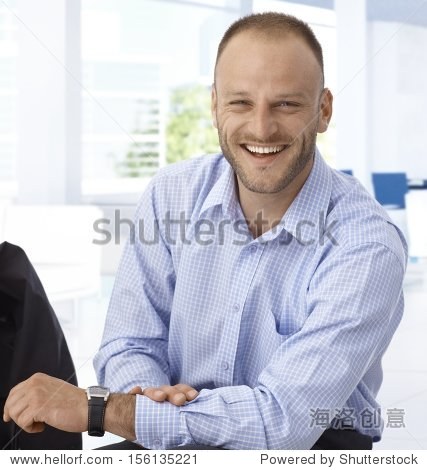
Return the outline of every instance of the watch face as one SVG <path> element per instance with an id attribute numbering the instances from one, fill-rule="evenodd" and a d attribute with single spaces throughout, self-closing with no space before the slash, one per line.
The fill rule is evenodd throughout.
<path id="1" fill-rule="evenodd" d="M 94 397 L 102 397 L 105 399 L 107 399 L 109 395 L 109 389 L 105 387 L 97 386 L 92 386 L 87 388 L 87 394 L 89 398 Z"/>

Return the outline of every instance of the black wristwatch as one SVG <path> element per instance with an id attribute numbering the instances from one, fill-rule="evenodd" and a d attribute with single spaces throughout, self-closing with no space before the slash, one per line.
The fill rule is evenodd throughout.
<path id="1" fill-rule="evenodd" d="M 100 386 L 91 386 L 86 389 L 88 400 L 88 435 L 93 436 L 101 437 L 105 434 L 104 427 L 104 418 L 107 402 L 110 392 L 108 388 Z"/>

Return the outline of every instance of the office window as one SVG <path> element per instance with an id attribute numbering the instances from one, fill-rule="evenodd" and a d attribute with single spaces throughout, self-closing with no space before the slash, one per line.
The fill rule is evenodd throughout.
<path id="1" fill-rule="evenodd" d="M 213 65 L 218 41 L 226 27 L 239 16 L 236 2 L 133 0 L 114 2 L 102 0 L 82 0 L 82 39 L 83 159 L 82 163 L 83 179 L 82 183 L 83 200 L 117 200 L 127 192 L 132 202 L 157 169 L 169 163 L 204 153 L 218 150 L 217 138 L 210 119 L 210 87 L 213 76 Z"/>
<path id="2" fill-rule="evenodd" d="M 6 3 L 0 2 L 0 199 L 5 198 L 11 198 L 15 196 L 17 191 L 16 178 L 17 117 L 16 112 L 17 84 L 16 81 L 16 63 L 18 46 L 17 43 L 17 26 L 14 14 L 15 8 L 15 2 L 10 0 Z"/>

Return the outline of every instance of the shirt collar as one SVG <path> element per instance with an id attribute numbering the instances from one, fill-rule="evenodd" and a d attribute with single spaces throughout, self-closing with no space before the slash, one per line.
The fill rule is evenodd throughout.
<path id="1" fill-rule="evenodd" d="M 223 214 L 231 216 L 235 215 L 237 212 L 238 202 L 236 190 L 236 185 L 234 171 L 224 156 L 222 162 L 224 169 L 219 178 L 212 187 L 204 201 L 200 211 L 200 216 L 211 208 L 217 206 L 222 206 Z"/>
<path id="2" fill-rule="evenodd" d="M 316 148 L 312 170 L 300 191 L 282 218 L 278 226 L 267 232 L 259 240 L 266 241 L 276 238 L 284 229 L 294 237 L 303 240 L 313 239 L 313 234 L 319 235 L 319 228 L 324 227 L 331 195 L 332 182 L 330 169 L 323 159 L 320 153 Z M 201 208 L 199 216 L 213 207 L 222 206 L 223 214 L 235 218 L 240 212 L 236 189 L 236 184 L 234 172 L 231 166 L 223 157 L 224 170 L 208 194 Z"/>
<path id="3" fill-rule="evenodd" d="M 309 175 L 303 186 L 277 226 L 263 235 L 260 241 L 268 241 L 277 237 L 285 231 L 289 233 L 303 244 L 319 236 L 321 230 L 325 225 L 326 218 L 330 200 L 332 183 L 330 169 L 323 159 L 317 148 L 316 148 L 312 170 Z"/>

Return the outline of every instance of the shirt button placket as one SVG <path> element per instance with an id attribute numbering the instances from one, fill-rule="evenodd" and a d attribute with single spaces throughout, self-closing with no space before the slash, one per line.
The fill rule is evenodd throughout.
<path id="1" fill-rule="evenodd" d="M 230 376 L 231 369 L 230 368 L 230 362 L 225 360 L 224 360 L 220 362 L 219 366 L 222 372 L 221 374 L 223 378 L 223 384 L 229 384 L 232 379 Z M 231 309 L 234 315 L 240 312 L 241 308 L 240 304 L 238 303 L 234 303 L 231 308 Z"/>

